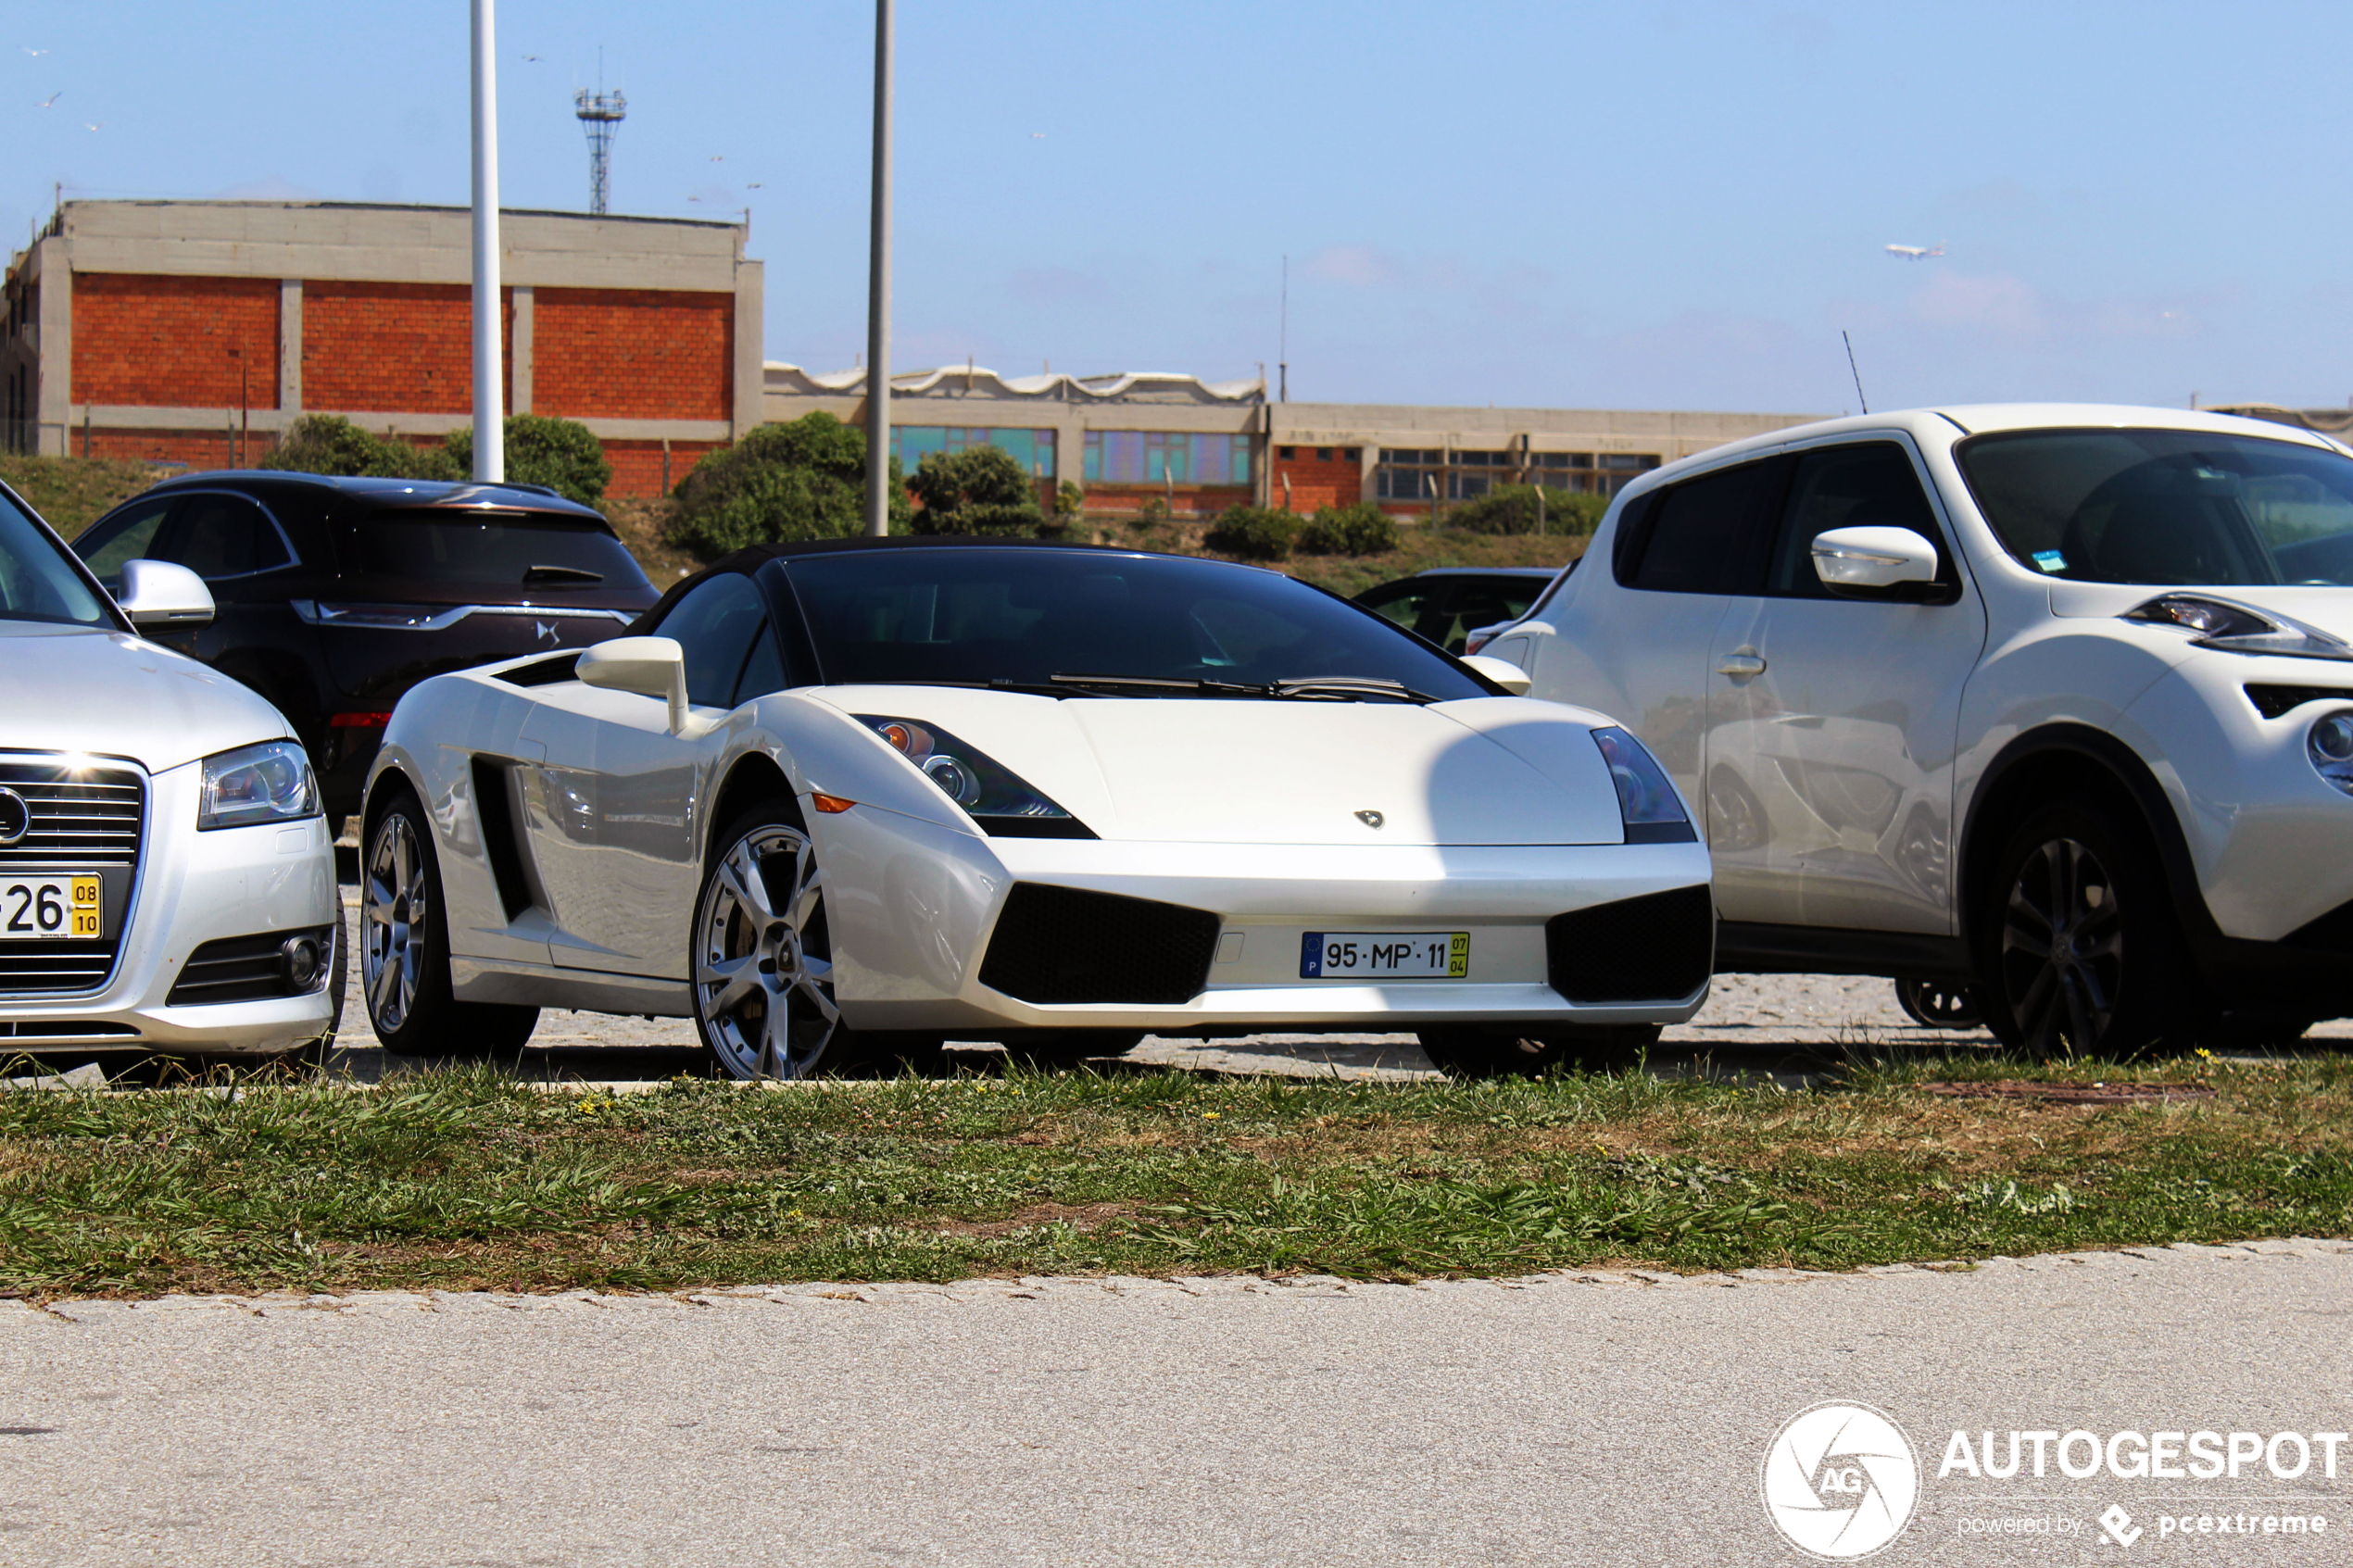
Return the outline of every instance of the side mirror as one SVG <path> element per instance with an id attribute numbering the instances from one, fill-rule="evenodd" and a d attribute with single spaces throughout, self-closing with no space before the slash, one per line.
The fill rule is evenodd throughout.
<path id="1" fill-rule="evenodd" d="M 1506 660 L 1490 656 L 1474 654 L 1461 657 L 1461 662 L 1501 687 L 1510 696 L 1525 696 L 1530 688 L 1531 677 L 1518 666 Z"/>
<path id="2" fill-rule="evenodd" d="M 201 577 L 183 566 L 154 559 L 135 558 L 123 563 L 118 604 L 135 626 L 202 626 L 215 620 L 216 605 Z"/>
<path id="3" fill-rule="evenodd" d="M 574 671 L 576 678 L 589 686 L 632 693 L 666 701 L 671 733 L 682 733 L 688 714 L 683 649 L 675 639 L 654 636 L 635 636 L 614 639 L 591 646 L 581 655 Z"/>
<path id="4" fill-rule="evenodd" d="M 1834 594 L 1843 596 L 1918 601 L 1937 596 L 1938 553 L 1935 545 L 1913 530 L 1895 526 L 1857 526 L 1827 531 L 1816 536 L 1810 548 L 1817 577 Z"/>

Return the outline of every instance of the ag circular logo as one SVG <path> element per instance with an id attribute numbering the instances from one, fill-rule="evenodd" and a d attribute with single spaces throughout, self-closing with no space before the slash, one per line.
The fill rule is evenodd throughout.
<path id="1" fill-rule="evenodd" d="M 1870 1407 L 1831 1401 L 1805 1411 L 1783 1424 L 1768 1448 L 1762 1469 L 1761 1488 L 1766 1512 L 1785 1540 L 1807 1554 L 1829 1562 L 1866 1558 L 1892 1543 L 1909 1524 L 1919 1495 L 1919 1474 L 1912 1447 L 1892 1418 Z"/>
<path id="2" fill-rule="evenodd" d="M 29 831 L 31 820 L 29 807 L 22 797 L 11 789 L 0 787 L 0 846 L 12 846 L 22 840 Z"/>

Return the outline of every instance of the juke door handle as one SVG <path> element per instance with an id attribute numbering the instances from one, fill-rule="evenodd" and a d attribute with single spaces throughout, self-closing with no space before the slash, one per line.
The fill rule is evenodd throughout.
<path id="1" fill-rule="evenodd" d="M 1715 666 L 1717 673 L 1734 678 L 1751 677 L 1763 673 L 1768 666 L 1762 657 L 1745 653 L 1733 653 L 1719 657 Z"/>

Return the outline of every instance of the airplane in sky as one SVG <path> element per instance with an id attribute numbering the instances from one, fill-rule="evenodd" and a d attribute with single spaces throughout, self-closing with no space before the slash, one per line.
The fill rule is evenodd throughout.
<path id="1" fill-rule="evenodd" d="M 1892 244 L 1883 247 L 1889 255 L 1909 260 L 1916 260 L 1943 257 L 1945 253 L 1944 244 L 1931 247 L 1926 247 Z"/>

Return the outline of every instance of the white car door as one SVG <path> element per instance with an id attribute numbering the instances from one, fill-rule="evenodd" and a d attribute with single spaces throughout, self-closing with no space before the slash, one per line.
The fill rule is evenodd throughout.
<path id="1" fill-rule="evenodd" d="M 535 867 L 553 909 L 552 958 L 559 966 L 677 979 L 686 976 L 687 929 L 699 883 L 699 849 L 708 831 L 705 786 L 725 734 L 719 721 L 743 699 L 782 685 L 764 599 L 748 577 L 732 573 L 712 577 L 674 604 L 652 633 L 677 640 L 685 653 L 690 722 L 684 736 L 670 732 L 666 704 L 656 698 L 571 683 L 541 689 L 541 703 L 523 732 L 543 752 L 525 784 L 525 831 Z"/>
<path id="2" fill-rule="evenodd" d="M 1712 654 L 1707 748 L 1708 807 L 1720 905 L 1725 919 L 1945 935 L 1951 929 L 1953 768 L 1960 696 L 1984 645 L 1983 605 L 1957 559 L 1909 445 L 1890 436 L 1813 448 L 1797 455 L 1760 596 L 1735 600 L 1718 629 Z M 1818 582 L 1809 554 L 1815 536 L 1832 528 L 1869 525 L 1909 527 L 1939 545 L 1943 602 L 1908 603 L 1834 597 Z"/>
<path id="3" fill-rule="evenodd" d="M 1620 513 L 1605 558 L 1590 559 L 1555 598 L 1567 603 L 1544 614 L 1546 632 L 1531 638 L 1533 696 L 1591 707 L 1618 718 L 1644 742 L 1695 808 L 1704 801 L 1704 749 L 1710 689 L 1709 658 L 1732 596 L 1751 587 L 1761 560 L 1760 521 L 1776 470 L 1770 458 L 1714 470 L 1644 497 Z"/>

